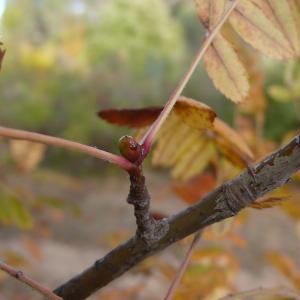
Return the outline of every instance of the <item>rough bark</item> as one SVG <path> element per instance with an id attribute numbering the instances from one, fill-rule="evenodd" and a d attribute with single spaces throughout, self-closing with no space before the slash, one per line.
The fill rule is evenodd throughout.
<path id="1" fill-rule="evenodd" d="M 253 167 L 254 177 L 251 171 L 246 170 L 238 176 L 220 186 L 206 196 L 196 204 L 167 219 L 169 226 L 167 233 L 159 239 L 150 243 L 146 243 L 141 239 L 136 236 L 114 249 L 104 257 L 98 260 L 91 266 L 85 270 L 57 288 L 54 292 L 66 300 L 77 300 L 84 299 L 122 274 L 146 258 L 193 233 L 209 225 L 230 217 L 235 216 L 239 211 L 255 201 L 255 200 L 276 188 L 285 184 L 294 173 L 300 169 L 300 136 L 297 136 L 287 145 L 272 154 L 255 166 Z"/>

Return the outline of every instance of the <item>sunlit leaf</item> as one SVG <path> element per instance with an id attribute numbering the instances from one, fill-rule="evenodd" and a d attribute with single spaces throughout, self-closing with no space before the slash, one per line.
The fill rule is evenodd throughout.
<path id="1" fill-rule="evenodd" d="M 159 115 L 163 108 L 157 107 L 149 107 L 151 108 L 131 109 L 107 109 L 98 111 L 98 116 L 103 119 L 109 123 L 121 126 L 124 126 L 132 128 L 140 128 L 148 126 L 152 124 Z M 214 111 L 209 107 L 203 103 L 181 96 L 176 103 L 173 110 L 176 115 L 184 122 L 194 128 L 203 129 L 210 127 L 216 115 Z"/>
<path id="2" fill-rule="evenodd" d="M 156 166 L 170 167 L 172 176 L 181 180 L 187 180 L 201 173 L 213 160 L 217 159 L 220 153 L 226 157 L 230 162 L 240 168 L 243 168 L 252 161 L 253 155 L 248 146 L 238 134 L 221 120 L 215 117 L 215 113 L 207 106 L 199 102 L 189 98 L 181 97 L 158 133 L 154 150 L 152 162 Z M 133 116 L 146 113 L 147 109 L 140 110 L 130 110 L 131 117 L 128 119 L 128 111 L 119 110 L 117 120 L 106 115 L 105 119 L 112 123 L 125 124 L 131 127 L 137 124 L 132 122 Z M 122 117 L 123 111 L 125 118 Z M 143 133 L 146 130 L 142 129 Z"/>
<path id="3" fill-rule="evenodd" d="M 285 35 L 285 28 L 279 27 L 275 26 L 271 18 L 267 16 L 264 10 L 250 0 L 240 0 L 236 8 L 232 13 L 229 19 L 231 24 L 240 36 L 247 42 L 266 55 L 278 59 L 283 59 L 295 57 L 298 54 L 294 51 L 293 47 Z M 289 18 L 293 20 L 293 16 L 288 13 L 288 15 L 284 15 L 285 11 L 277 12 L 279 14 L 283 14 L 279 19 L 287 19 Z M 287 1 L 277 0 L 275 2 L 285 2 Z M 294 36 L 294 32 L 289 35 Z M 294 29 L 296 27 L 292 25 Z"/>
<path id="4" fill-rule="evenodd" d="M 244 66 L 239 59 L 237 54 L 235 51 L 233 45 L 220 33 L 215 38 L 212 44 L 208 49 L 204 57 L 205 67 L 209 75 L 212 79 L 216 87 L 226 96 L 235 102 L 240 102 L 247 96 L 249 89 L 249 84 L 247 76 L 247 72 Z M 211 1 L 207 0 L 196 0 L 197 11 L 201 21 L 209 30 L 212 30 L 223 14 L 225 4 L 224 0 Z"/>
<path id="5" fill-rule="evenodd" d="M 300 17 L 295 0 L 250 0 L 254 3 L 262 10 L 267 17 L 274 25 L 277 29 L 281 31 L 284 36 L 288 41 L 290 47 L 297 56 L 300 50 L 299 27 L 296 25 L 299 25 Z"/>

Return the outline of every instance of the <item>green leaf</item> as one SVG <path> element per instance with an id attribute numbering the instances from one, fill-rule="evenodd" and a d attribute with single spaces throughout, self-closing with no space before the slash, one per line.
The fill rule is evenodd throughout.
<path id="1" fill-rule="evenodd" d="M 269 95 L 275 100 L 279 102 L 290 102 L 292 99 L 291 95 L 289 90 L 283 86 L 276 85 L 272 85 L 268 90 Z"/>

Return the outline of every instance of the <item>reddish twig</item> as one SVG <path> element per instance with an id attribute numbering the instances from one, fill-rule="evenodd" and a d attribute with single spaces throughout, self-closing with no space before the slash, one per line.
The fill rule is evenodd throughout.
<path id="1" fill-rule="evenodd" d="M 30 278 L 21 271 L 17 270 L 10 266 L 0 261 L 0 269 L 2 270 L 11 276 L 31 287 L 33 289 L 41 294 L 51 300 L 62 300 L 64 299 L 58 296 L 48 289 L 42 286 L 42 285 Z"/>
<path id="2" fill-rule="evenodd" d="M 193 240 L 176 274 L 176 275 L 169 288 L 165 298 L 163 299 L 165 300 L 169 300 L 173 299 L 174 294 L 189 264 L 192 253 L 193 250 L 200 238 L 202 233 L 202 231 L 198 231 L 194 236 Z"/>
<path id="3" fill-rule="evenodd" d="M 192 75 L 201 59 L 202 59 L 206 51 L 209 47 L 221 28 L 237 5 L 239 0 L 234 0 L 230 7 L 224 14 L 218 23 L 215 27 L 206 38 L 202 44 L 201 44 L 200 48 L 191 64 L 183 78 L 178 85 L 168 100 L 159 116 L 149 129 L 144 136 L 141 141 L 144 149 L 144 158 L 146 157 L 150 150 L 155 136 L 168 116 L 172 109 L 185 87 Z"/>
<path id="4" fill-rule="evenodd" d="M 0 136 L 15 139 L 21 139 L 44 144 L 58 147 L 76 151 L 104 160 L 117 165 L 123 169 L 128 171 L 135 167 L 132 163 L 121 156 L 117 155 L 86 145 L 56 137 L 46 135 L 32 132 L 28 131 L 14 129 L 0 126 Z"/>

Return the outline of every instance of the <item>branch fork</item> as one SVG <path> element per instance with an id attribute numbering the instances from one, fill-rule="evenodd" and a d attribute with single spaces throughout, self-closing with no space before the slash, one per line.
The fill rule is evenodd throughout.
<path id="1" fill-rule="evenodd" d="M 165 219 L 159 220 L 154 219 L 150 212 L 150 197 L 149 193 L 145 184 L 145 178 L 142 172 L 141 167 L 138 167 L 133 170 L 129 172 L 130 178 L 130 190 L 126 201 L 134 206 L 134 215 L 135 213 L 137 227 L 136 236 L 147 244 L 151 245 L 162 238 L 167 232 L 169 228 L 167 221 Z"/>

